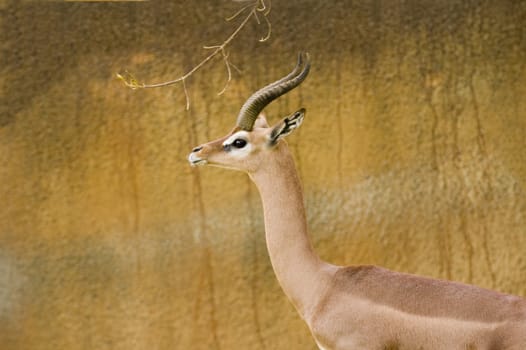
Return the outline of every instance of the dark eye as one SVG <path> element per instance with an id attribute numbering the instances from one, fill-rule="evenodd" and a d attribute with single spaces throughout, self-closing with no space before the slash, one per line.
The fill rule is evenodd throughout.
<path id="1" fill-rule="evenodd" d="M 237 148 L 242 148 L 246 146 L 247 142 L 246 140 L 242 139 L 235 139 L 231 145 Z"/>

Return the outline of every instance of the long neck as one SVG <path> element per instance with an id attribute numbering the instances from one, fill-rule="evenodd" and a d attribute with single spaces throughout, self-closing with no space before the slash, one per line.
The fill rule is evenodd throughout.
<path id="1" fill-rule="evenodd" d="M 267 246 L 272 265 L 278 280 L 285 293 L 299 311 L 301 315 L 305 317 L 317 295 L 323 287 L 324 281 L 328 278 L 326 274 L 329 265 L 321 261 L 314 251 L 308 236 L 305 211 L 301 184 L 294 163 L 287 146 L 284 142 L 276 148 L 268 166 L 250 175 L 259 190 L 263 205 Z"/>

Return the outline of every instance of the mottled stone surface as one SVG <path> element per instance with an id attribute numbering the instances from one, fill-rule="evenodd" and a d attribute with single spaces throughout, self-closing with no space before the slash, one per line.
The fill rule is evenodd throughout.
<path id="1" fill-rule="evenodd" d="M 235 73 L 226 94 L 216 96 L 226 83 L 226 69 L 219 58 L 186 82 L 192 109 L 186 111 L 183 87 L 130 91 L 118 83 L 114 73 L 126 68 L 150 83 L 178 77 L 207 55 L 201 46 L 219 44 L 236 26 L 223 20 L 242 4 L 223 1 L 170 1 L 87 3 L 7 0 L 0 2 L 0 198 L 0 339 L 1 349 L 315 349 L 315 343 L 276 283 L 266 252 L 259 195 L 246 175 L 213 168 L 190 169 L 185 158 L 192 147 L 229 131 L 245 98 L 254 90 L 289 71 L 299 50 L 309 50 L 313 65 L 309 79 L 300 88 L 266 108 L 270 121 L 304 106 L 308 113 L 302 128 L 288 138 L 304 184 L 312 239 L 320 256 L 337 264 L 373 263 L 393 269 L 467 282 L 515 294 L 526 295 L 526 8 L 522 1 L 273 1 L 271 14 L 272 36 L 265 44 L 257 41 L 267 30 L 253 21 L 229 48 L 231 60 L 243 73 Z"/>

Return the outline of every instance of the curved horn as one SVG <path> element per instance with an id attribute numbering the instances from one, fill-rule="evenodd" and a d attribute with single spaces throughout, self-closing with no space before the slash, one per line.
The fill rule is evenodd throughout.
<path id="1" fill-rule="evenodd" d="M 237 119 L 237 126 L 242 129 L 247 131 L 251 131 L 257 117 L 264 108 L 272 101 L 296 87 L 307 77 L 310 68 L 309 55 L 306 53 L 300 53 L 298 56 L 298 61 L 296 66 L 290 74 L 262 88 L 249 97 L 240 110 Z"/>

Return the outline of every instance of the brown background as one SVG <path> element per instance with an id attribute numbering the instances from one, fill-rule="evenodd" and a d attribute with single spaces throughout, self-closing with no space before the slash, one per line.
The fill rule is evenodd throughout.
<path id="1" fill-rule="evenodd" d="M 165 1 L 106 3 L 68 3 L 6 0 L 1 3 L 0 130 L 0 346 L 7 349 L 315 349 L 315 345 L 275 280 L 266 252 L 260 201 L 257 191 L 245 174 L 210 168 L 191 169 L 185 159 L 191 147 L 226 133 L 232 127 L 239 107 L 252 91 L 290 71 L 299 49 L 309 50 L 313 65 L 309 79 L 300 88 L 266 108 L 271 121 L 302 106 L 309 111 L 303 127 L 288 138 L 304 184 L 312 239 L 320 256 L 337 264 L 373 263 L 393 269 L 466 282 L 526 296 L 526 1 L 272 1 L 272 36 L 266 44 L 257 41 L 266 31 L 253 20 L 229 49 L 231 61 L 240 68 L 225 95 L 217 96 L 226 81 L 226 69 L 219 58 L 188 80 L 191 109 L 186 111 L 183 87 L 130 91 L 117 82 L 114 74 L 125 67 L 150 83 L 180 76 L 207 55 L 202 46 L 220 43 L 236 26 L 223 20 L 243 4 L 226 1 Z"/>

